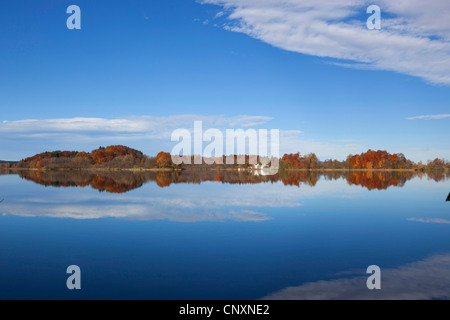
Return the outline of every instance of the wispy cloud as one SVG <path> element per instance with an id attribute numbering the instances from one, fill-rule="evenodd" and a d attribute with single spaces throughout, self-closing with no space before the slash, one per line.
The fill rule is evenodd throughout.
<path id="1" fill-rule="evenodd" d="M 63 134 L 68 132 L 75 133 L 112 133 L 124 135 L 125 134 L 145 134 L 150 137 L 159 138 L 169 138 L 172 131 L 177 128 L 186 127 L 191 127 L 195 121 L 203 121 L 204 126 L 209 127 L 219 127 L 242 128 L 259 126 L 266 123 L 273 118 L 262 116 L 252 116 L 244 115 L 232 117 L 216 116 L 186 115 L 175 115 L 166 117 L 144 116 L 138 116 L 115 119 L 81 117 L 61 119 L 29 119 L 13 121 L 3 121 L 0 125 L 0 133 L 5 134 L 16 134 L 27 135 L 30 137 L 41 137 L 41 135 Z"/>
<path id="2" fill-rule="evenodd" d="M 357 142 L 357 140 L 355 139 L 341 139 L 337 140 L 333 140 L 336 142 L 345 143 L 350 143 Z"/>
<path id="3" fill-rule="evenodd" d="M 450 224 L 450 220 L 443 219 L 439 218 L 409 218 L 406 220 L 411 221 L 424 223 L 441 224 Z"/>
<path id="4" fill-rule="evenodd" d="M 423 115 L 407 118 L 409 120 L 419 120 L 417 119 L 424 120 L 437 120 L 441 119 L 448 118 L 450 117 L 450 114 L 442 114 L 438 115 Z"/>
<path id="5" fill-rule="evenodd" d="M 139 149 L 153 143 L 154 147 L 142 150 L 146 152 L 154 152 L 162 148 L 169 151 L 175 144 L 171 142 L 171 135 L 174 130 L 180 128 L 185 128 L 192 131 L 194 121 L 202 121 L 204 130 L 211 128 L 225 129 L 254 128 L 264 126 L 265 129 L 278 129 L 269 126 L 271 117 L 258 115 L 254 116 L 244 115 L 229 117 L 218 115 L 214 116 L 192 115 L 174 115 L 166 117 L 142 116 L 127 117 L 114 119 L 81 117 L 61 119 L 29 119 L 13 121 L 3 121 L 0 125 L 0 138 L 9 142 L 13 141 L 30 145 L 39 145 L 39 150 L 26 150 L 30 152 L 42 152 L 42 148 L 60 148 L 78 150 L 88 150 L 91 145 L 96 147 L 100 144 L 133 144 Z M 280 154 L 300 152 L 304 154 L 315 152 L 320 159 L 336 157 L 344 159 L 350 153 L 361 152 L 364 148 L 360 145 L 325 142 L 302 138 L 303 131 L 297 130 L 280 130 Z"/>
<path id="6" fill-rule="evenodd" d="M 28 119 L 9 121 L 7 120 L 0 122 L 0 140 L 3 146 L 9 146 L 9 148 L 2 148 L 0 152 L 0 159 L 18 159 L 47 150 L 83 150 L 87 151 L 102 145 L 125 144 L 138 149 L 150 155 L 163 150 L 170 151 L 175 144 L 171 141 L 171 135 L 174 130 L 181 128 L 192 129 L 195 121 L 202 121 L 204 130 L 210 128 L 227 129 L 252 128 L 263 127 L 271 130 L 268 123 L 273 118 L 260 115 L 241 115 L 228 117 L 223 115 L 188 115 L 152 116 L 131 116 L 112 119 L 84 117 L 49 119 Z"/>
<path id="7" fill-rule="evenodd" d="M 433 83 L 450 85 L 450 19 L 450 2 L 446 0 L 437 0 L 426 2 L 419 0 L 397 1 L 379 0 L 376 4 L 380 6 L 382 11 L 382 30 L 368 30 L 366 26 L 366 9 L 374 1 L 364 0 L 286 0 L 281 2 L 277 0 L 199 0 L 200 3 L 222 6 L 228 14 L 228 22 L 223 27 L 227 30 L 244 33 L 276 47 L 295 52 L 322 57 L 328 57 L 350 61 L 354 63 L 342 63 L 343 66 L 393 71 L 419 77 Z"/>
<path id="8" fill-rule="evenodd" d="M 162 150 L 169 151 L 175 146 L 176 142 L 171 142 L 171 135 L 174 130 L 180 128 L 186 128 L 192 132 L 194 121 L 202 121 L 204 130 L 211 128 L 217 128 L 221 130 L 230 129 L 249 128 L 280 129 L 280 155 L 299 152 L 304 155 L 313 152 L 322 160 L 331 159 L 345 160 L 349 154 L 358 154 L 374 146 L 363 144 L 357 140 L 352 139 L 332 140 L 323 141 L 308 137 L 300 130 L 290 130 L 277 128 L 270 125 L 271 117 L 260 115 L 243 115 L 228 117 L 221 115 L 172 115 L 167 117 L 145 116 L 131 116 L 113 119 L 82 117 L 54 119 L 29 119 L 0 122 L 0 141 L 9 148 L 2 147 L 0 154 L 0 159 L 14 159 L 19 160 L 27 156 L 47 150 L 83 150 L 88 151 L 101 145 L 125 144 L 138 149 L 149 155 L 154 154 Z M 421 148 L 390 150 L 392 152 L 401 152 L 414 161 L 426 161 L 437 157 L 450 158 L 450 151 L 445 149 Z M 442 118 L 447 115 L 435 116 Z"/>

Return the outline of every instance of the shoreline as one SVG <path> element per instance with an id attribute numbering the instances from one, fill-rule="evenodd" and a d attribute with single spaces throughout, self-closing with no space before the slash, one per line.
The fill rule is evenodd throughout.
<path id="1" fill-rule="evenodd" d="M 199 171 L 197 172 L 206 171 L 227 171 L 250 172 L 263 172 L 268 170 L 263 169 L 245 168 L 213 168 L 203 167 L 197 168 L 193 167 L 191 168 L 5 168 L 5 170 L 16 171 L 41 171 L 45 172 L 58 171 L 80 171 L 103 172 L 118 172 L 122 171 L 131 172 L 166 172 Z M 430 170 L 408 169 L 361 169 L 345 168 L 339 169 L 329 168 L 317 169 L 290 169 L 278 170 L 278 172 L 284 171 L 287 172 L 417 172 L 438 171 L 442 170 Z M 449 171 L 445 169 L 441 171 Z"/>
<path id="2" fill-rule="evenodd" d="M 424 172 L 425 172 L 425 170 L 411 169 L 355 169 L 351 168 L 335 169 L 328 168 L 326 169 L 284 169 L 284 171 L 350 171 L 350 172 L 354 171 L 373 172 L 379 171 L 383 172 L 385 172 L 407 171 Z"/>
<path id="3" fill-rule="evenodd" d="M 94 171 L 105 172 L 110 172 L 114 171 L 115 172 L 123 171 L 136 172 L 144 171 L 167 172 L 173 172 L 182 171 L 181 169 L 169 168 L 10 168 L 7 170 L 26 171 L 43 171 L 47 172 L 56 171 L 91 171 L 96 172 Z"/>

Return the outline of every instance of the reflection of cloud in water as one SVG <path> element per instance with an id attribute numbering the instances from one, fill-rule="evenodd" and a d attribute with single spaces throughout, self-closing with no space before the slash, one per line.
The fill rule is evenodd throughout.
<path id="1" fill-rule="evenodd" d="M 263 298 L 271 300 L 304 300 L 308 299 L 321 300 L 325 300 L 340 299 L 345 300 L 368 299 L 413 300 L 446 299 L 450 299 L 450 254 L 442 254 L 433 256 L 424 260 L 408 264 L 392 269 L 383 269 L 381 266 L 381 290 L 369 290 L 366 286 L 366 280 L 370 275 L 338 279 L 327 281 L 319 281 L 310 283 L 306 283 L 300 286 L 286 288 L 278 292 L 273 293 Z"/>
<path id="2" fill-rule="evenodd" d="M 450 220 L 443 219 L 437 218 L 409 218 L 406 220 L 411 221 L 425 223 L 442 224 L 450 224 Z"/>
<path id="3" fill-rule="evenodd" d="M 208 210 L 187 210 L 171 208 L 170 210 L 164 210 L 141 205 L 111 205 L 107 206 L 75 205 L 38 206 L 33 207 L 22 205 L 8 206 L 1 211 L 6 214 L 29 217 L 44 217 L 61 218 L 84 219 L 119 218 L 138 220 L 165 220 L 181 222 L 214 221 L 225 221 L 227 220 L 245 222 L 246 221 L 256 222 L 269 220 L 270 218 L 262 213 L 250 210 Z"/>
<path id="4" fill-rule="evenodd" d="M 12 198 L 0 208 L 2 213 L 11 215 L 33 217 L 37 216 L 46 217 L 84 219 L 117 218 L 135 220 L 166 220 L 184 222 L 207 221 L 265 221 L 272 218 L 260 212 L 259 208 L 301 207 L 301 202 L 292 194 L 298 192 L 293 189 L 289 192 L 282 195 L 277 194 L 278 188 L 271 186 L 256 188 L 252 186 L 214 186 L 205 184 L 201 186 L 191 186 L 167 189 L 160 189 L 155 187 L 144 190 L 139 194 L 118 195 L 90 192 L 74 193 L 79 190 L 64 194 L 58 194 L 58 198 L 51 194 L 42 199 L 36 194 L 31 194 L 26 198 Z"/>
<path id="5" fill-rule="evenodd" d="M 83 219 L 116 218 L 135 220 L 164 220 L 189 222 L 200 221 L 264 221 L 271 218 L 261 212 L 266 209 L 275 208 L 298 208 L 302 206 L 302 199 L 319 197 L 324 195 L 343 194 L 352 194 L 356 191 L 344 181 L 323 181 L 314 187 L 292 188 L 286 188 L 282 183 L 250 185 L 226 185 L 214 183 L 204 183 L 200 185 L 175 185 L 170 188 L 161 189 L 154 185 L 147 185 L 137 191 L 127 194 L 117 194 L 99 193 L 89 189 L 39 189 L 33 190 L 24 197 L 19 189 L 17 194 L 10 194 L 7 202 L 3 203 L 0 212 L 5 214 L 31 217 L 35 216 Z"/>

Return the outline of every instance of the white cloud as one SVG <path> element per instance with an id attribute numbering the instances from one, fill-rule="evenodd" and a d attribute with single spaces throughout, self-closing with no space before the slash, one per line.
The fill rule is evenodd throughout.
<path id="1" fill-rule="evenodd" d="M 174 130 L 180 128 L 185 128 L 193 132 L 194 121 L 202 120 L 204 131 L 209 128 L 218 128 L 224 132 L 225 129 L 254 128 L 277 129 L 270 126 L 271 117 L 242 115 L 233 117 L 193 115 L 174 115 L 166 117 L 146 116 L 133 116 L 114 119 L 81 117 L 58 119 L 30 119 L 0 122 L 0 139 L 3 143 L 1 159 L 20 159 L 47 150 L 81 150 L 88 151 L 101 145 L 122 144 L 141 150 L 146 154 L 151 155 L 162 150 L 171 151 L 177 142 L 171 142 L 171 135 Z M 370 145 L 365 145 L 352 139 L 321 141 L 305 137 L 301 130 L 280 130 L 280 155 L 299 152 L 304 155 L 313 152 L 322 160 L 329 159 L 345 160 L 349 154 L 358 154 L 374 147 Z M 450 159 L 450 150 L 425 147 L 406 148 L 388 151 L 393 152 L 401 152 L 414 161 L 426 161 L 437 157 Z M 441 118 L 447 115 L 426 116 L 428 117 Z M 14 154 L 13 149 L 22 150 Z M 206 141 L 203 147 L 207 147 Z M 9 150 L 4 146 L 9 146 Z"/>
<path id="2" fill-rule="evenodd" d="M 30 119 L 14 121 L 4 121 L 0 126 L 0 132 L 51 132 L 62 132 L 97 131 L 108 132 L 106 131 L 123 132 L 140 132 L 145 131 L 147 127 L 146 122 L 141 119 L 138 120 L 122 119 L 86 118 L 80 117 L 79 118 L 61 119 L 50 119 L 44 120 Z"/>
<path id="3" fill-rule="evenodd" d="M 437 120 L 441 119 L 448 118 L 450 117 L 450 114 L 442 114 L 438 115 L 423 115 L 407 118 L 409 120 L 418 120 L 416 119 L 425 120 Z"/>
<path id="4" fill-rule="evenodd" d="M 219 18 L 223 16 L 225 13 L 222 11 L 218 12 L 215 16 L 215 18 Z"/>
<path id="5" fill-rule="evenodd" d="M 406 220 L 411 221 L 424 223 L 441 224 L 450 224 L 450 220 L 443 219 L 439 218 L 409 218 Z"/>
<path id="6" fill-rule="evenodd" d="M 223 116 L 178 115 L 165 117 L 145 116 L 128 117 L 116 119 L 96 118 L 90 118 L 84 117 L 60 119 L 31 119 L 12 121 L 3 121 L 0 125 L 0 133 L 16 133 L 36 135 L 38 133 L 47 134 L 69 132 L 96 132 L 103 133 L 110 132 L 126 134 L 148 134 L 163 138 L 169 137 L 172 130 L 181 127 L 192 127 L 195 121 L 203 121 L 205 126 L 217 126 L 246 127 L 262 125 L 273 118 L 262 116 L 249 116 L 245 115 L 232 117 L 228 118 Z"/>
<path id="7" fill-rule="evenodd" d="M 237 116 L 239 117 L 234 117 L 229 123 L 229 124 L 232 128 L 237 127 L 241 127 L 245 128 L 249 127 L 253 127 L 261 125 L 271 120 L 271 118 L 263 116 Z"/>
<path id="8" fill-rule="evenodd" d="M 10 140 L 16 138 L 20 138 L 39 146 L 40 149 L 31 152 L 42 152 L 42 148 L 60 148 L 78 150 L 87 150 L 88 146 L 108 143 L 115 144 L 122 144 L 137 143 L 137 147 L 145 146 L 150 143 L 157 144 L 151 151 L 159 149 L 170 150 L 177 142 L 171 143 L 171 135 L 174 130 L 180 128 L 186 128 L 192 132 L 194 121 L 203 121 L 203 131 L 209 128 L 217 128 L 221 130 L 244 128 L 255 128 L 265 125 L 265 129 L 275 129 L 266 124 L 273 118 L 265 116 L 252 116 L 244 115 L 229 117 L 219 115 L 215 116 L 189 115 L 175 115 L 166 117 L 144 116 L 138 116 L 113 119 L 83 117 L 59 119 L 29 119 L 13 121 L 3 121 L 0 125 L 0 132 L 2 139 Z M 297 130 L 280 130 L 280 154 L 301 152 L 303 155 L 314 151 L 320 159 L 333 158 L 345 159 L 348 154 L 361 152 L 365 149 L 357 144 L 324 142 L 302 138 L 303 131 Z"/>
<path id="9" fill-rule="evenodd" d="M 286 0 L 281 2 L 277 0 L 198 0 L 202 3 L 222 6 L 228 13 L 229 23 L 223 27 L 227 30 L 244 33 L 279 48 L 310 55 L 348 60 L 354 62 L 360 67 L 393 71 L 419 77 L 434 83 L 450 85 L 450 23 L 448 17 L 450 13 L 450 2 L 443 0 L 426 1 L 410 0 L 393 1 L 381 0 L 377 2 L 382 11 L 382 30 L 367 30 L 366 21 L 369 16 L 366 12 L 367 7 L 374 2 L 365 0 Z M 356 64 L 343 64 L 351 67 Z"/>
<path id="10" fill-rule="evenodd" d="M 162 117 L 152 116 L 131 116 L 113 119 L 81 117 L 56 119 L 28 119 L 0 122 L 0 138 L 3 148 L 0 153 L 0 159 L 4 159 L 6 154 L 14 154 L 7 159 L 18 159 L 47 150 L 81 150 L 88 151 L 101 145 L 124 144 L 140 150 L 149 155 L 162 150 L 170 151 L 176 143 L 171 143 L 171 135 L 174 130 L 181 128 L 192 130 L 195 121 L 202 121 L 204 130 L 209 128 L 228 129 L 236 129 L 266 125 L 273 118 L 264 116 L 241 115 L 229 117 L 221 115 L 203 116 L 205 115 L 174 115 Z M 8 145 L 10 149 L 17 149 L 15 154 L 4 147 Z"/>
<path id="11" fill-rule="evenodd" d="M 192 128 L 195 121 L 202 121 L 205 129 L 210 127 L 223 128 L 241 128 L 261 126 L 273 118 L 262 116 L 249 116 L 245 115 L 232 117 L 218 116 L 184 115 L 174 115 L 166 117 L 144 116 L 137 116 L 114 119 L 80 117 L 76 118 L 54 119 L 31 119 L 12 121 L 3 121 L 0 125 L 0 133 L 3 139 L 24 138 L 33 140 L 44 139 L 48 141 L 51 139 L 61 142 L 65 141 L 69 143 L 76 141 L 93 142 L 115 141 L 119 142 L 128 141 L 137 141 L 162 140 L 170 141 L 171 134 L 175 129 L 182 128 Z"/>

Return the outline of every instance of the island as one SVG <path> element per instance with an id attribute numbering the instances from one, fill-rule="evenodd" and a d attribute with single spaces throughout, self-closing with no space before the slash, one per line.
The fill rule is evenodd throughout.
<path id="1" fill-rule="evenodd" d="M 63 170 L 140 170 L 161 171 L 192 170 L 240 170 L 261 171 L 269 167 L 258 157 L 256 163 L 251 164 L 249 155 L 234 155 L 234 164 L 227 164 L 225 155 L 217 162 L 218 158 L 203 158 L 199 165 L 191 161 L 192 164 L 174 164 L 172 154 L 162 151 L 153 157 L 145 155 L 140 151 L 121 145 L 114 145 L 106 147 L 100 147 L 90 152 L 78 151 L 59 151 L 45 152 L 23 159 L 18 162 L 12 162 L 0 161 L 0 167 L 4 169 Z M 367 152 L 356 155 L 350 155 L 343 161 L 329 159 L 321 161 L 313 152 L 303 156 L 299 153 L 293 154 L 286 154 L 278 160 L 279 164 L 279 172 L 295 170 L 305 170 L 309 171 L 320 170 L 349 170 L 354 171 L 359 170 L 370 171 L 374 170 L 401 171 L 439 171 L 448 172 L 450 168 L 450 161 L 443 159 L 435 159 L 424 164 L 422 162 L 416 163 L 407 159 L 402 153 L 394 154 L 381 150 L 376 151 L 368 150 Z M 238 165 L 238 157 L 246 161 Z M 200 156 L 192 156 L 193 159 Z"/>

